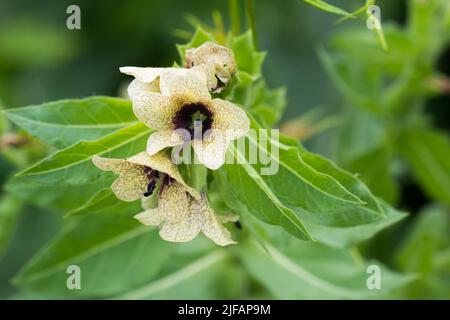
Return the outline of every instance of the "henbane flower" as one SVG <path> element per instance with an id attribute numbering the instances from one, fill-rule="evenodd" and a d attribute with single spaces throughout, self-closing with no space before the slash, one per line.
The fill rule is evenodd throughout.
<path id="1" fill-rule="evenodd" d="M 131 201 L 142 199 L 145 211 L 135 217 L 145 225 L 154 225 L 160 227 L 160 236 L 165 240 L 173 242 L 184 242 L 189 241 L 196 237 L 201 231 L 219 245 L 226 245 L 234 243 L 231 239 L 229 231 L 222 225 L 219 218 L 210 208 L 204 195 L 200 195 L 196 190 L 188 186 L 183 180 L 178 170 L 167 155 L 160 153 L 150 157 L 145 151 L 127 159 L 117 159 L 105 158 L 97 156 L 93 157 L 93 163 L 99 168 L 106 171 L 112 171 L 120 176 L 112 185 L 112 189 L 118 198 L 125 201 Z M 155 192 L 157 208 L 151 208 L 149 198 Z"/>
<path id="2" fill-rule="evenodd" d="M 188 69 L 184 72 L 164 72 L 159 77 L 159 88 L 161 93 L 151 92 L 146 92 L 133 97 L 133 109 L 138 119 L 157 131 L 152 134 L 148 141 L 147 152 L 152 155 L 167 147 L 171 147 L 183 144 L 187 140 L 191 140 L 193 148 L 200 162 L 210 169 L 217 169 L 224 163 L 226 150 L 230 141 L 239 138 L 248 132 L 250 123 L 246 113 L 239 107 L 227 101 L 218 98 L 212 99 L 207 87 L 207 78 L 201 66 Z"/>
<path id="3" fill-rule="evenodd" d="M 153 68 L 149 67 L 145 68 L 128 66 L 119 68 L 121 72 L 135 77 L 128 89 L 128 94 L 131 100 L 142 93 L 151 92 L 160 92 L 159 81 L 159 77 L 163 74 L 167 72 L 180 74 L 184 74 L 189 68 L 195 67 L 202 70 L 206 74 L 207 80 L 207 84 L 209 91 L 217 93 L 222 91 L 236 72 L 236 65 L 233 51 L 225 47 L 209 42 L 205 42 L 201 47 L 186 50 L 186 60 L 185 64 L 186 68 Z"/>
<path id="4" fill-rule="evenodd" d="M 199 47 L 186 50 L 186 60 L 185 65 L 187 68 L 191 68 L 195 66 L 204 65 L 209 66 L 206 70 L 209 90 L 215 93 L 221 92 L 227 85 L 236 72 L 236 65 L 233 51 L 228 48 L 216 44 L 209 41 Z"/>
<path id="5" fill-rule="evenodd" d="M 199 199 L 200 195 L 196 190 L 188 186 L 183 180 L 178 170 L 167 155 L 161 153 L 149 156 L 145 151 L 126 159 L 115 159 L 96 156 L 92 158 L 93 163 L 100 169 L 106 171 L 112 171 L 120 176 L 114 181 L 111 187 L 116 196 L 121 200 L 126 201 L 134 201 L 149 196 L 158 188 L 162 191 L 166 185 L 170 185 L 174 189 L 180 190 L 179 193 L 184 193 L 188 192 L 193 198 Z"/>
<path id="6" fill-rule="evenodd" d="M 202 193 L 199 201 L 191 197 L 183 197 L 169 185 L 164 191 L 168 194 L 172 194 L 173 199 L 176 197 L 179 201 L 176 209 L 172 207 L 176 204 L 173 202 L 167 203 L 167 197 L 159 199 L 157 208 L 148 207 L 146 201 L 143 201 L 143 207 L 145 211 L 135 216 L 135 218 L 145 225 L 160 226 L 160 235 L 163 240 L 174 242 L 186 242 L 192 240 L 201 232 L 209 238 L 219 245 L 224 246 L 237 243 L 231 239 L 230 233 L 222 224 L 222 222 L 235 221 L 237 220 L 235 216 L 227 217 L 221 217 L 217 216 L 209 205 L 205 195 Z M 172 215 L 177 210 L 177 216 Z"/>

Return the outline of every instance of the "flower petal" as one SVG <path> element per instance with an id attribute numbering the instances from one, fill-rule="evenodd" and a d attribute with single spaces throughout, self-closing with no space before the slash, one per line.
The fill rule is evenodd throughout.
<path id="1" fill-rule="evenodd" d="M 212 127 L 213 129 L 225 131 L 228 139 L 236 139 L 241 137 L 245 135 L 248 131 L 250 127 L 250 121 L 246 114 L 244 110 L 233 104 L 227 101 L 218 98 L 213 100 L 211 107 L 212 111 L 214 115 L 214 119 Z"/>
<path id="2" fill-rule="evenodd" d="M 228 229 L 223 226 L 218 216 L 214 212 L 209 205 L 204 195 L 203 195 L 200 201 L 192 201 L 190 205 L 190 209 L 191 215 L 198 214 L 200 213 L 202 217 L 202 226 L 201 231 L 209 238 L 219 245 L 224 246 L 237 243 L 231 239 L 231 235 Z"/>
<path id="3" fill-rule="evenodd" d="M 175 146 L 183 144 L 184 139 L 182 135 L 177 132 L 173 130 L 163 130 L 152 133 L 148 140 L 147 145 L 147 152 L 149 155 L 153 155 L 166 148 Z"/>
<path id="4" fill-rule="evenodd" d="M 199 66 L 190 69 L 186 69 L 185 73 L 181 74 L 177 72 L 166 72 L 160 75 L 160 86 L 162 94 L 168 96 L 187 96 L 194 100 L 203 100 L 210 101 L 211 97 L 208 90 L 207 81 L 207 76 L 205 67 Z"/>
<path id="5" fill-rule="evenodd" d="M 95 156 L 92 159 L 93 163 L 100 169 L 106 171 L 112 171 L 120 176 L 114 181 L 111 187 L 116 196 L 123 201 L 134 201 L 141 198 L 146 189 L 148 182 L 147 178 L 144 173 L 142 166 L 136 164 L 130 163 L 123 159 L 112 159 Z"/>
<path id="6" fill-rule="evenodd" d="M 186 242 L 191 240 L 195 238 L 199 233 L 201 229 L 202 222 L 200 216 L 197 214 L 191 214 L 183 220 L 179 222 L 175 223 L 167 222 L 163 224 L 161 229 L 159 233 L 162 239 L 173 242 Z"/>
<path id="7" fill-rule="evenodd" d="M 162 219 L 160 214 L 159 213 L 158 209 L 154 208 L 156 209 L 149 209 L 134 216 L 134 218 L 138 220 L 140 222 L 145 225 L 158 226 L 162 223 Z"/>
<path id="8" fill-rule="evenodd" d="M 118 159 L 106 158 L 99 156 L 96 155 L 92 157 L 92 161 L 95 166 L 100 169 L 104 171 L 111 171 L 117 174 L 119 174 L 123 172 L 127 172 L 131 167 L 135 167 L 133 165 L 126 162 L 126 161 L 122 159 Z"/>
<path id="9" fill-rule="evenodd" d="M 148 83 L 153 81 L 162 74 L 166 72 L 178 73 L 183 74 L 187 70 L 180 68 L 166 68 L 138 67 L 127 66 L 125 67 L 121 67 L 120 70 L 122 73 L 133 76 L 138 80 L 145 83 Z"/>
<path id="10" fill-rule="evenodd" d="M 183 185 L 175 181 L 173 181 L 166 185 L 163 185 L 158 199 L 158 208 L 163 220 L 172 223 L 177 223 L 183 221 L 187 219 L 189 215 L 189 201 L 188 196 L 185 189 Z"/>
<path id="11" fill-rule="evenodd" d="M 186 67 L 199 66 L 207 66 L 209 70 L 207 72 L 209 90 L 213 92 L 220 92 L 225 88 L 229 81 L 234 75 L 236 71 L 236 65 L 233 51 L 227 48 L 208 41 L 203 44 L 199 47 L 194 49 L 190 49 L 186 51 Z"/>
<path id="12" fill-rule="evenodd" d="M 225 134 L 221 130 L 209 130 L 209 134 L 206 134 L 203 140 L 195 139 L 192 140 L 192 145 L 196 155 L 200 162 L 208 168 L 214 170 L 218 169 L 224 164 L 226 151 L 228 146 L 228 142 Z"/>
<path id="13" fill-rule="evenodd" d="M 139 171 L 131 171 L 128 173 L 119 175 L 119 178 L 114 181 L 111 187 L 116 196 L 121 200 L 129 202 L 137 200 L 141 198 L 145 192 L 148 184 L 148 179 L 143 173 L 142 168 L 140 168 Z"/>
<path id="14" fill-rule="evenodd" d="M 139 165 L 148 167 L 159 172 L 167 174 L 172 178 L 183 185 L 187 192 L 189 192 L 194 198 L 198 199 L 199 195 L 197 191 L 186 184 L 181 176 L 177 167 L 172 162 L 169 156 L 162 152 L 155 154 L 151 156 L 146 152 L 142 152 L 127 159 L 128 162 Z"/>
<path id="15" fill-rule="evenodd" d="M 173 127 L 172 120 L 174 114 L 178 108 L 173 99 L 158 93 L 143 93 L 133 97 L 133 111 L 137 118 L 151 128 L 158 130 L 168 129 Z"/>
<path id="16" fill-rule="evenodd" d="M 133 101 L 139 97 L 140 95 L 148 93 L 160 93 L 159 81 L 156 80 L 151 82 L 142 82 L 136 79 L 129 84 L 128 89 L 127 88 L 129 98 Z"/>

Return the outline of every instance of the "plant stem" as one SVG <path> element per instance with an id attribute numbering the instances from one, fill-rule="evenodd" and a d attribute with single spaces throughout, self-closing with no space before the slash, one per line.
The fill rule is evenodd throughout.
<path id="1" fill-rule="evenodd" d="M 254 5 L 253 0 L 246 0 L 247 17 L 249 26 L 252 32 L 252 37 L 254 46 L 257 51 L 259 47 L 257 34 L 256 27 L 254 9 Z"/>
<path id="2" fill-rule="evenodd" d="M 229 11 L 231 23 L 231 27 L 232 35 L 235 36 L 239 35 L 240 31 L 240 17 L 238 5 L 238 0 L 229 0 Z"/>
<path id="3" fill-rule="evenodd" d="M 199 192 L 203 192 L 207 184 L 207 173 L 208 171 L 206 167 L 201 164 L 193 164 L 189 166 L 190 172 L 190 178 L 192 186 L 193 187 Z"/>

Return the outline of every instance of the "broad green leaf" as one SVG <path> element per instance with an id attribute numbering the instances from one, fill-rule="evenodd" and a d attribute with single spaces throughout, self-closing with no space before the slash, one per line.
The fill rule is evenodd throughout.
<path id="1" fill-rule="evenodd" d="M 46 103 L 40 105 L 11 109 L 6 112 L 9 119 L 32 135 L 40 139 L 45 143 L 61 148 L 67 147 L 81 141 L 88 140 L 95 140 L 124 127 L 137 123 L 137 120 L 133 113 L 130 101 L 118 98 L 104 97 L 99 96 L 82 99 L 63 100 L 54 102 Z"/>
<path id="2" fill-rule="evenodd" d="M 392 291 L 401 287 L 413 280 L 413 276 L 401 274 L 390 270 L 377 261 L 370 261 L 360 264 L 356 263 L 348 252 L 332 249 L 316 243 L 307 242 L 289 241 L 281 249 L 265 243 L 265 251 L 254 243 L 246 243 L 241 253 L 241 258 L 250 274 L 270 292 L 275 299 L 356 299 L 389 297 Z M 367 271 L 368 265 L 375 265 L 381 269 L 381 288 L 377 290 L 370 290 L 367 285 L 369 275 Z"/>
<path id="3" fill-rule="evenodd" d="M 215 250 L 200 257 L 171 271 L 159 278 L 157 278 L 141 287 L 129 291 L 115 297 L 115 299 L 135 300 L 150 299 L 219 299 L 224 298 L 220 291 L 213 286 L 225 274 L 224 269 L 230 266 L 227 263 L 227 256 L 225 252 L 221 250 Z"/>
<path id="4" fill-rule="evenodd" d="M 372 223 L 350 227 L 346 227 L 342 228 L 338 227 L 333 227 L 321 225 L 308 220 L 307 217 L 303 220 L 307 229 L 313 238 L 322 243 L 331 247 L 343 249 L 344 248 L 351 248 L 362 242 L 371 238 L 379 232 L 397 223 L 406 217 L 408 214 L 396 210 L 385 203 L 381 202 L 381 205 L 386 216 L 386 218 Z"/>
<path id="5" fill-rule="evenodd" d="M 9 242 L 14 232 L 16 223 L 20 213 L 23 207 L 23 203 L 15 197 L 9 194 L 4 194 L 0 199 L 0 257 L 1 257 Z"/>
<path id="6" fill-rule="evenodd" d="M 221 168 L 216 176 L 222 186 L 220 189 L 222 193 L 231 193 L 236 199 L 228 199 L 227 205 L 237 211 L 244 209 L 265 222 L 271 224 L 280 225 L 292 234 L 301 239 L 306 239 L 310 237 L 300 218 L 305 216 L 320 224 L 338 226 L 351 226 L 373 222 L 383 218 L 383 212 L 379 205 L 364 185 L 349 174 L 336 168 L 333 164 L 320 157 L 305 153 L 308 163 L 304 159 L 299 148 L 274 141 L 270 142 L 270 148 L 261 144 L 249 135 L 240 142 L 245 142 L 247 146 L 255 148 L 261 157 L 269 159 L 271 167 L 277 170 L 264 176 L 264 167 L 267 171 L 268 165 L 264 166 L 259 163 L 254 164 L 248 157 L 248 151 L 244 155 L 242 149 L 231 144 L 230 151 L 236 160 L 236 164 L 226 164 Z M 275 147 L 279 149 L 279 154 L 269 153 L 268 149 L 273 151 Z M 226 195 L 222 195 L 227 202 Z M 317 166 L 317 170 L 312 165 Z"/>
<path id="7" fill-rule="evenodd" d="M 27 291 L 64 296 L 95 297 L 110 296 L 144 284 L 159 272 L 164 262 L 168 260 L 177 245 L 160 240 L 157 230 L 142 225 L 131 217 L 134 213 L 125 213 L 88 215 L 79 219 L 74 219 L 62 232 L 58 237 L 40 251 L 19 273 L 14 279 L 14 283 Z M 66 271 L 69 265 L 76 265 L 80 267 L 81 273 L 81 290 L 67 290 L 66 281 L 69 276 Z"/>
<path id="8" fill-rule="evenodd" d="M 331 176 L 350 192 L 352 193 L 364 202 L 367 209 L 379 213 L 382 217 L 384 213 L 378 201 L 364 184 L 354 176 L 348 172 L 338 167 L 331 161 L 317 154 L 311 153 L 299 145 L 300 155 L 305 162 L 317 171 Z M 293 146 L 292 141 L 291 141 L 286 144 Z M 285 143 L 288 141 L 282 138 Z"/>
<path id="9" fill-rule="evenodd" d="M 354 16 L 350 13 L 340 8 L 320 0 L 302 0 L 305 2 L 321 10 L 331 13 L 348 17 L 354 18 Z"/>
<path id="10" fill-rule="evenodd" d="M 352 248 L 364 241 L 369 239 L 379 232 L 395 224 L 405 218 L 408 214 L 396 210 L 380 200 L 383 211 L 387 218 L 371 223 L 349 227 L 336 227 L 317 224 L 306 215 L 299 214 L 301 219 L 312 238 L 318 242 L 333 248 L 340 249 Z M 241 205 L 237 201 L 232 203 L 225 193 L 225 200 L 227 204 L 231 203 L 235 204 L 234 210 L 240 214 L 240 220 L 243 227 L 248 229 L 257 240 L 270 242 L 278 246 L 280 244 L 279 239 L 283 238 L 282 244 L 285 239 L 280 227 L 270 226 L 255 218 L 247 208 Z"/>
<path id="11" fill-rule="evenodd" d="M 450 204 L 450 143 L 448 137 L 437 131 L 421 129 L 411 129 L 404 132 L 399 142 L 400 151 L 407 160 L 410 165 L 415 176 L 422 187 L 428 195 L 439 201 Z"/>
<path id="12" fill-rule="evenodd" d="M 68 210 L 72 210 L 81 206 L 86 203 L 94 193 L 103 187 L 109 186 L 109 182 L 105 183 L 86 184 L 81 186 L 69 186 L 62 184 L 48 184 L 44 181 L 40 181 L 40 176 L 26 176 L 22 177 L 16 177 L 7 182 L 4 189 L 13 194 L 18 198 L 31 204 L 47 209 Z"/>
<path id="13" fill-rule="evenodd" d="M 265 222 L 282 226 L 286 231 L 303 240 L 312 240 L 303 224 L 294 211 L 286 206 L 272 193 L 270 189 L 251 167 L 252 166 L 248 165 L 248 172 L 243 168 L 236 167 L 227 174 L 225 171 L 221 170 L 219 179 L 223 182 L 230 181 L 230 184 L 222 186 L 223 192 L 232 193 L 236 198 L 226 204 L 237 212 L 241 212 L 243 207 L 250 212 Z M 237 197 L 240 192 L 242 197 Z M 235 188 L 234 191 L 229 189 Z"/>
<path id="14" fill-rule="evenodd" d="M 81 142 L 75 145 L 59 151 L 20 173 L 19 176 L 33 176 L 37 181 L 44 182 L 49 185 L 62 184 L 66 186 L 96 183 L 103 178 L 111 175 L 104 173 L 97 169 L 92 163 L 91 158 L 95 155 L 101 155 L 107 157 L 112 157 L 123 158 L 128 157 L 145 149 L 147 139 L 152 130 L 140 123 L 138 123 L 121 129 L 97 140 L 86 142 Z"/>
<path id="15" fill-rule="evenodd" d="M 121 201 L 117 198 L 113 192 L 110 187 L 100 190 L 91 197 L 86 203 L 79 207 L 67 213 L 65 217 L 72 216 L 83 215 L 102 212 L 138 212 L 140 207 L 139 202 L 128 203 L 128 202 Z"/>

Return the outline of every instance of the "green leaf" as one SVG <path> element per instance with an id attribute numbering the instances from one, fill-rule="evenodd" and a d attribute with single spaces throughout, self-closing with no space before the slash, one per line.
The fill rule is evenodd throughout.
<path id="1" fill-rule="evenodd" d="M 138 202 L 130 203 L 118 200 L 110 187 L 100 190 L 96 193 L 84 204 L 82 206 L 70 211 L 66 215 L 66 217 L 90 214 L 108 211 L 109 212 L 113 211 L 116 212 L 138 212 L 140 207 L 140 203 Z"/>
<path id="2" fill-rule="evenodd" d="M 300 148 L 300 155 L 306 163 L 316 170 L 332 177 L 350 192 L 354 194 L 366 204 L 367 209 L 378 213 L 383 217 L 384 212 L 378 201 L 364 184 L 358 179 L 350 173 L 339 168 L 331 161 L 317 154 L 312 153 L 303 148 Z M 283 142 L 287 142 L 285 138 Z"/>
<path id="3" fill-rule="evenodd" d="M 37 176 L 25 176 L 23 177 L 15 177 L 5 184 L 5 190 L 13 194 L 18 198 L 31 204 L 47 209 L 53 209 L 65 211 L 77 208 L 83 205 L 89 200 L 92 195 L 102 188 L 102 183 L 91 184 L 87 184 L 79 186 L 72 186 L 64 185 L 64 183 L 58 184 L 48 184 Z"/>
<path id="4" fill-rule="evenodd" d="M 260 123 L 262 127 L 267 128 L 273 127 L 275 123 L 279 121 L 285 108 L 287 103 L 286 98 L 286 88 L 269 89 L 264 80 L 260 79 L 255 82 L 252 76 L 244 71 L 238 71 L 237 75 L 238 83 L 232 85 L 230 91 L 225 93 L 226 94 L 225 99 L 232 101 L 242 106 Z"/>
<path id="5" fill-rule="evenodd" d="M 152 130 L 143 124 L 139 123 L 121 129 L 94 141 L 82 142 L 57 152 L 18 174 L 20 176 L 33 176 L 36 180 L 47 184 L 80 185 L 91 183 L 96 183 L 103 178 L 110 176 L 108 173 L 104 173 L 98 170 L 93 164 L 91 160 L 92 156 L 97 155 L 108 157 L 126 158 L 145 149 L 147 139 Z"/>
<path id="6" fill-rule="evenodd" d="M 387 218 L 372 223 L 350 227 L 343 228 L 320 225 L 311 221 L 306 218 L 303 220 L 312 237 L 318 241 L 331 247 L 343 249 L 346 248 L 351 248 L 371 238 L 379 232 L 397 223 L 407 217 L 407 214 L 396 210 L 384 202 L 380 203 Z"/>
<path id="7" fill-rule="evenodd" d="M 449 212 L 444 209 L 437 206 L 429 206 L 420 212 L 410 229 L 399 250 L 396 261 L 401 270 L 412 272 L 418 272 L 422 274 L 426 274 L 432 271 L 435 266 L 434 258 L 439 251 L 448 249 L 450 242 L 449 234 L 450 226 Z"/>
<path id="8" fill-rule="evenodd" d="M 346 108 L 344 115 L 344 121 L 339 131 L 336 152 L 337 161 L 341 166 L 348 167 L 356 159 L 363 156 L 381 144 L 384 132 L 384 128 L 382 123 L 367 111 L 356 108 Z"/>
<path id="9" fill-rule="evenodd" d="M 355 18 L 352 14 L 338 7 L 329 4 L 323 1 L 319 0 L 302 0 L 305 2 L 321 10 L 331 13 L 348 17 Z"/>
<path id="10" fill-rule="evenodd" d="M 389 151 L 382 147 L 378 147 L 355 159 L 346 166 L 348 170 L 358 174 L 360 178 L 371 190 L 375 194 L 390 203 L 395 203 L 398 197 L 399 193 L 398 187 L 390 168 L 393 159 Z"/>
<path id="11" fill-rule="evenodd" d="M 23 203 L 18 199 L 10 194 L 4 194 L 0 199 L 0 258 L 7 246 L 15 230 L 15 226 L 20 213 L 23 207 Z"/>
<path id="12" fill-rule="evenodd" d="M 157 274 L 163 265 L 171 256 L 177 245 L 162 241 L 159 237 L 157 230 L 144 226 L 132 218 L 130 213 L 117 213 L 113 215 L 105 214 L 90 215 L 73 220 L 62 232 L 58 237 L 45 247 L 24 267 L 14 279 L 14 283 L 27 291 L 64 296 L 95 297 L 111 296 L 144 284 Z M 76 265 L 80 267 L 81 273 L 81 290 L 67 290 L 66 281 L 69 276 L 66 271 L 69 265 Z"/>
<path id="13" fill-rule="evenodd" d="M 332 249 L 319 244 L 308 242 L 289 241 L 280 249 L 266 243 L 264 250 L 253 243 L 246 243 L 241 253 L 241 258 L 250 274 L 271 293 L 274 299 L 356 299 L 388 297 L 392 291 L 401 287 L 410 282 L 414 278 L 409 275 L 404 275 L 390 270 L 377 261 L 371 261 L 361 264 L 356 263 L 348 252 Z M 367 280 L 370 275 L 367 271 L 368 265 L 377 265 L 381 271 L 381 288 L 377 290 L 369 290 L 367 286 Z"/>
<path id="14" fill-rule="evenodd" d="M 401 152 L 409 163 L 417 180 L 428 195 L 437 200 L 450 205 L 450 143 L 448 137 L 437 131 L 422 129 L 411 129 L 405 131 L 402 135 L 398 146 Z"/>
<path id="15" fill-rule="evenodd" d="M 133 113 L 130 101 L 118 98 L 104 97 L 99 96 L 83 99 L 63 100 L 34 106 L 12 109 L 8 110 L 6 114 L 10 120 L 34 136 L 46 143 L 55 146 L 59 148 L 63 148 L 85 140 L 95 140 L 124 127 L 137 123 L 137 120 Z"/>
<path id="16" fill-rule="evenodd" d="M 248 73 L 254 77 L 257 77 L 261 75 L 262 64 L 266 55 L 266 52 L 258 52 L 254 46 L 253 41 L 251 30 L 239 36 L 230 38 L 228 46 L 232 49 L 235 55 L 236 61 L 237 66 L 239 70 L 244 71 Z"/>
<path id="17" fill-rule="evenodd" d="M 183 45 L 178 45 L 176 46 L 181 60 L 181 65 L 184 65 L 185 61 L 185 54 L 186 50 L 192 48 L 196 48 L 200 46 L 204 43 L 208 41 L 213 41 L 214 43 L 214 39 L 212 35 L 204 30 L 202 27 L 198 26 L 190 42 L 187 43 Z"/>
<path id="18" fill-rule="evenodd" d="M 328 75 L 331 79 L 336 87 L 340 92 L 352 105 L 374 113 L 380 113 L 382 109 L 379 98 L 380 80 L 380 76 L 377 70 L 362 67 L 349 57 L 345 56 L 343 57 L 335 53 L 330 53 L 322 49 L 318 51 L 319 57 Z"/>
<path id="19" fill-rule="evenodd" d="M 219 170 L 216 176 L 221 185 L 220 189 L 228 206 L 234 209 L 238 212 L 244 209 L 268 224 L 280 225 L 292 234 L 301 239 L 309 239 L 310 236 L 301 219 L 307 217 L 319 224 L 338 226 L 351 226 L 373 222 L 383 218 L 383 210 L 364 185 L 349 174 L 337 168 L 330 162 L 318 156 L 302 151 L 296 146 L 270 141 L 270 148 L 261 144 L 249 135 L 239 141 L 259 152 L 259 156 L 270 160 L 270 165 L 275 171 L 266 175 L 262 174 L 268 165 L 264 166 L 260 163 L 253 164 L 247 156 L 249 152 L 243 154 L 243 150 L 232 145 L 229 150 L 235 160 L 235 164 L 226 164 Z M 269 153 L 268 149 L 273 151 L 275 147 L 279 149 L 279 157 L 275 152 Z M 231 198 L 227 200 L 227 196 L 231 193 L 235 199 Z"/>
<path id="20" fill-rule="evenodd" d="M 408 299 L 450 299 L 450 293 L 448 289 L 450 285 L 450 252 L 449 248 L 450 244 L 450 226 L 449 211 L 442 207 L 434 205 L 430 205 L 421 210 L 408 230 L 406 236 L 400 246 L 395 258 L 395 262 L 399 269 L 408 272 L 417 272 L 420 276 L 416 281 L 402 290 L 402 294 Z"/>
<path id="21" fill-rule="evenodd" d="M 224 274 L 223 270 L 230 266 L 226 260 L 227 256 L 223 250 L 215 250 L 200 257 L 181 266 L 159 278 L 157 278 L 143 286 L 114 297 L 116 299 L 134 300 L 149 299 L 156 300 L 165 299 L 218 299 L 223 298 L 212 284 L 216 283 Z"/>
<path id="22" fill-rule="evenodd" d="M 243 168 L 240 172 L 239 169 L 230 170 L 228 174 L 221 169 L 220 178 L 223 184 L 225 180 L 231 183 L 222 187 L 222 192 L 230 192 L 236 197 L 227 203 L 229 207 L 233 208 L 237 212 L 241 212 L 244 208 L 265 222 L 282 226 L 286 231 L 303 240 L 312 240 L 303 224 L 294 211 L 286 206 L 274 195 L 270 189 L 258 175 L 257 175 L 249 164 L 247 171 Z M 240 197 L 237 195 L 241 193 Z"/>

